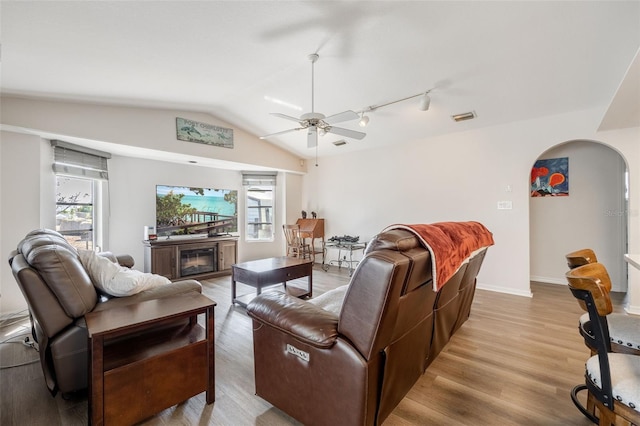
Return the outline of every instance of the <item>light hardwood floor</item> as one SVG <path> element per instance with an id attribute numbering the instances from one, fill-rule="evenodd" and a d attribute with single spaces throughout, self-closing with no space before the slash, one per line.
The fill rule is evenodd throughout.
<path id="1" fill-rule="evenodd" d="M 581 310 L 566 286 L 532 283 L 533 298 L 528 298 L 478 290 L 469 319 L 386 421 L 383 425 L 591 425 L 572 404 L 569 393 L 573 386 L 583 381 L 584 365 L 588 352 L 577 331 L 577 323 Z M 254 395 L 253 372 L 252 324 L 244 309 L 230 305 L 230 277 L 203 281 L 204 293 L 218 303 L 215 310 L 216 364 L 216 403 L 206 406 L 203 393 L 161 413 L 143 423 L 147 425 L 293 425 L 300 424 Z M 4 426 L 21 425 L 87 425 L 87 395 L 74 395 L 65 401 L 59 394 L 54 399 L 45 387 L 39 362 L 0 370 L 0 424 Z M 326 273 L 317 265 L 314 269 L 314 296 L 348 282 L 349 278 L 345 270 L 332 267 Z M 19 344 L 0 344 L 0 365 L 7 366 L 38 358 L 36 351 Z M 0 340 L 6 340 L 5 333 L 16 327 L 12 325 L 1 330 Z M 239 293 L 253 290 L 239 284 Z M 621 297 L 615 297 L 619 308 Z"/>

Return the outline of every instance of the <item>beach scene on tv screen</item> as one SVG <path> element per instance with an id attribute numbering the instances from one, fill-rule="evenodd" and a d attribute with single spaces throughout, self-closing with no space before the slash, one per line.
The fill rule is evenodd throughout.
<path id="1" fill-rule="evenodd" d="M 157 185 L 156 190 L 156 231 L 159 236 L 199 234 L 206 234 L 211 236 L 237 232 L 237 190 L 218 189 L 206 188 Z"/>

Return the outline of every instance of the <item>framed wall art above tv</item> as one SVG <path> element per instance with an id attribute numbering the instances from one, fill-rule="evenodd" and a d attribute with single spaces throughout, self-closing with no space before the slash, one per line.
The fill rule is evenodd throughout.
<path id="1" fill-rule="evenodd" d="M 208 236 L 237 235 L 238 229 L 237 203 L 238 197 L 238 190 L 178 186 L 156 185 L 156 231 L 159 236 L 186 235 L 204 234 Z"/>

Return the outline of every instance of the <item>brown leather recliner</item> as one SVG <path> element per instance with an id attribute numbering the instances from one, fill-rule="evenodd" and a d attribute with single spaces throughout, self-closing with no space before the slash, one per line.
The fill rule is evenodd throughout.
<path id="1" fill-rule="evenodd" d="M 315 425 L 370 425 L 382 423 L 402 399 L 449 340 L 451 336 L 468 318 L 475 288 L 475 280 L 487 248 L 478 251 L 436 293 L 432 285 L 432 265 L 430 252 L 422 246 L 414 234 L 405 230 L 396 229 L 380 233 L 368 246 L 365 255 L 352 276 L 339 311 L 330 313 L 310 301 L 300 300 L 278 292 L 263 293 L 248 305 L 247 310 L 254 323 L 254 353 L 256 394 L 304 424 Z"/>
<path id="2" fill-rule="evenodd" d="M 132 296 L 116 298 L 98 294 L 87 272 L 80 261 L 76 249 L 69 245 L 62 235 L 52 230 L 43 229 L 30 232 L 18 245 L 17 250 L 11 253 L 9 261 L 14 276 L 27 302 L 32 322 L 32 334 L 38 344 L 41 363 L 47 387 L 54 395 L 58 390 L 67 393 L 88 388 L 88 337 L 84 315 L 88 312 L 113 308 L 143 301 L 195 292 L 201 293 L 202 288 L 198 281 L 188 280 L 146 290 Z M 133 260 L 129 255 L 115 257 L 110 253 L 103 253 L 107 258 L 129 267 L 133 266 Z"/>

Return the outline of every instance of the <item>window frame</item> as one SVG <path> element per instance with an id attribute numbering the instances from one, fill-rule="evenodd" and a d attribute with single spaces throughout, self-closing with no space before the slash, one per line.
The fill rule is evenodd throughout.
<path id="1" fill-rule="evenodd" d="M 269 185 L 247 185 L 244 187 L 245 215 L 245 242 L 273 242 L 275 239 L 275 221 L 276 189 L 275 185 L 267 184 Z M 255 205 L 255 197 L 252 198 L 251 195 L 257 193 L 267 193 L 268 191 L 271 195 L 270 200 L 270 205 Z M 263 231 L 268 231 L 269 224 L 271 233 L 267 236 L 260 237 L 260 228 L 251 232 L 248 228 L 257 226 L 267 228 Z M 256 217 L 256 215 L 249 213 L 257 210 L 264 210 L 264 214 L 258 214 L 259 219 L 263 219 L 258 222 L 250 222 L 250 219 Z"/>

